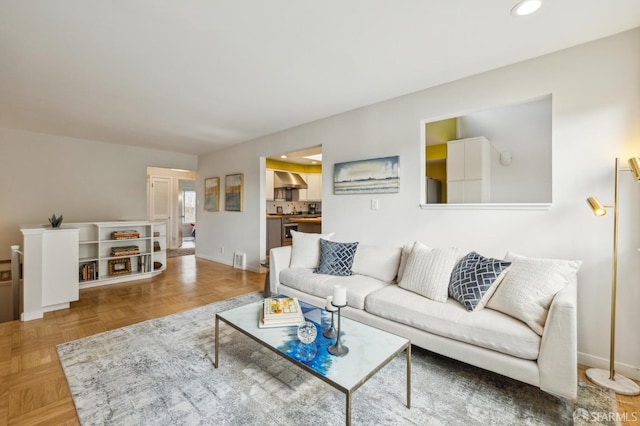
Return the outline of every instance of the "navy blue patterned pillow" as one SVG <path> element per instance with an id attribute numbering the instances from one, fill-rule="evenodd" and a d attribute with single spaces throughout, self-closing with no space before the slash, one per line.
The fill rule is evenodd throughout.
<path id="1" fill-rule="evenodd" d="M 320 257 L 319 266 L 314 271 L 314 273 L 342 276 L 348 276 L 352 275 L 352 266 L 358 243 L 343 243 L 335 242 L 323 239 L 320 239 Z"/>
<path id="2" fill-rule="evenodd" d="M 475 252 L 470 252 L 460 260 L 453 270 L 451 274 L 449 286 L 449 295 L 457 300 L 469 311 L 479 310 L 484 307 L 504 276 L 511 263 L 503 260 L 487 258 Z"/>

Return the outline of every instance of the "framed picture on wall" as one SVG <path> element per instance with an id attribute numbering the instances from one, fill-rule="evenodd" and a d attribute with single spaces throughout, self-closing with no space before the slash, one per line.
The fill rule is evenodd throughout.
<path id="1" fill-rule="evenodd" d="M 225 175 L 225 210 L 230 211 L 243 211 L 243 173 Z"/>
<path id="2" fill-rule="evenodd" d="M 214 212 L 219 211 L 220 207 L 220 177 L 214 177 L 210 178 L 205 178 L 205 189 L 204 194 L 205 201 L 204 210 Z"/>
<path id="3" fill-rule="evenodd" d="M 399 172 L 399 156 L 386 157 L 340 163 L 334 164 L 334 194 L 388 193 L 395 193 L 399 192 L 400 179 Z"/>

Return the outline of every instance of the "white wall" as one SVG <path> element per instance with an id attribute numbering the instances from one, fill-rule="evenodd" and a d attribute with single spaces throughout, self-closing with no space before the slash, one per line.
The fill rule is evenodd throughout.
<path id="1" fill-rule="evenodd" d="M 231 265 L 234 251 L 247 252 L 248 268 L 258 270 L 258 262 L 265 256 L 259 256 L 266 251 L 266 203 L 265 178 L 266 174 L 265 159 L 260 157 L 255 150 L 252 143 L 247 143 L 199 157 L 198 164 L 196 189 L 197 193 L 197 207 L 196 256 Z M 226 175 L 244 172 L 244 206 L 242 212 L 225 211 L 224 184 Z M 220 212 L 204 211 L 204 179 L 212 177 L 220 177 Z"/>
<path id="2" fill-rule="evenodd" d="M 52 214 L 64 214 L 64 222 L 72 222 L 120 220 L 147 220 L 146 174 L 148 166 L 170 167 L 196 170 L 198 157 L 191 155 L 47 135 L 9 129 L 0 128 L 0 240 L 0 259 L 10 259 L 10 244 L 22 244 L 22 236 L 19 230 L 20 224 L 46 223 Z"/>
<path id="3" fill-rule="evenodd" d="M 466 114 L 458 119 L 458 137 L 462 138 L 485 136 L 493 146 L 491 158 L 491 201 L 495 203 L 550 203 L 552 199 L 552 157 L 552 101 L 550 95 L 543 98 L 524 103 L 495 108 L 489 110 Z M 508 165 L 501 165 L 499 157 L 504 150 L 512 154 L 512 162 Z"/>
<path id="4" fill-rule="evenodd" d="M 202 200 L 199 209 L 198 254 L 231 263 L 230 248 L 247 251 L 249 265 L 256 267 L 264 246 L 264 167 L 259 158 L 272 154 L 314 145 L 323 145 L 323 232 L 336 232 L 336 239 L 372 244 L 397 244 L 419 239 L 432 246 L 458 246 L 467 251 L 474 249 L 488 256 L 503 256 L 507 249 L 524 255 L 578 259 L 584 261 L 579 276 L 579 340 L 580 362 L 607 366 L 612 217 L 594 218 L 584 199 L 592 193 L 608 201 L 612 198 L 614 158 L 640 154 L 640 28 L 629 32 L 335 116 L 245 143 L 241 146 L 200 157 L 198 173 L 198 198 L 202 199 L 203 178 L 237 172 L 245 172 L 245 211 L 241 213 L 202 213 Z M 553 207 L 543 211 L 483 210 L 423 210 L 419 208 L 424 170 L 420 121 L 532 99 L 549 93 L 553 94 Z M 622 373 L 640 378 L 640 334 L 636 331 L 640 321 L 639 248 L 640 186 L 623 173 L 621 188 L 619 283 L 617 358 Z M 399 194 L 359 195 L 332 195 L 333 163 L 400 154 L 401 189 Z M 379 211 L 369 210 L 371 198 L 379 199 Z M 226 247 L 225 255 L 219 253 L 219 247 Z M 210 240 L 204 245 L 201 235 Z"/>

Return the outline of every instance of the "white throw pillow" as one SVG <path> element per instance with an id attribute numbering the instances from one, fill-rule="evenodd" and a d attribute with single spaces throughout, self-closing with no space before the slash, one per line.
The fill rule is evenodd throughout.
<path id="1" fill-rule="evenodd" d="M 435 301 L 443 303 L 447 301 L 448 295 L 448 288 L 451 273 L 458 260 L 460 249 L 456 248 L 444 248 L 432 249 L 419 242 L 415 242 L 412 250 L 407 260 L 406 267 L 402 276 L 399 286 L 404 289 L 412 291 Z"/>
<path id="2" fill-rule="evenodd" d="M 577 272 L 581 265 L 581 261 L 572 261 L 566 260 L 530 258 L 509 252 L 504 259 L 512 263 L 506 275 L 488 303 L 487 307 L 504 313 L 525 322 L 528 326 L 538 334 L 542 335 L 549 307 L 554 297 L 569 281 Z"/>
<path id="3" fill-rule="evenodd" d="M 398 283 L 402 280 L 406 266 L 407 261 L 410 254 L 415 243 L 409 243 L 405 244 L 402 248 L 401 254 L 400 263 L 398 270 L 396 281 Z"/>
<path id="4" fill-rule="evenodd" d="M 335 233 L 326 234 L 310 233 L 306 233 L 295 231 L 291 231 L 292 237 L 292 250 L 290 264 L 290 268 L 317 268 L 319 264 L 320 254 L 320 239 L 331 240 L 334 234 Z"/>

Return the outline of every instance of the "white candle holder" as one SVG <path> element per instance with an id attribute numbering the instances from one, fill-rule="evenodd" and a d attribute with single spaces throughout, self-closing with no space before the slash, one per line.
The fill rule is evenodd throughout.
<path id="1" fill-rule="evenodd" d="M 332 301 L 331 305 L 337 308 L 338 316 L 338 324 L 336 340 L 335 344 L 329 347 L 328 350 L 329 353 L 336 356 L 343 356 L 349 353 L 349 347 L 342 345 L 341 340 L 341 308 L 347 307 L 347 304 L 341 305 L 335 305 Z"/>

